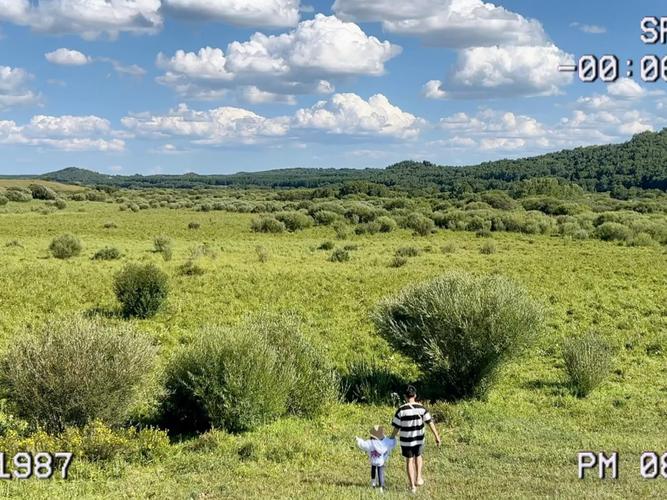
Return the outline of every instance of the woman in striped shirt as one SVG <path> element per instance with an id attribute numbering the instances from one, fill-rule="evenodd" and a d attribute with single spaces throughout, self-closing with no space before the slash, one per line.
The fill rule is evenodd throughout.
<path id="1" fill-rule="evenodd" d="M 416 493 L 416 487 L 424 484 L 422 475 L 423 461 L 422 457 L 425 437 L 425 424 L 427 424 L 434 435 L 437 446 L 441 445 L 441 440 L 430 414 L 421 404 L 416 402 L 416 389 L 411 385 L 406 388 L 406 403 L 400 406 L 396 412 L 392 421 L 393 430 L 392 439 L 398 434 L 402 452 L 406 460 L 407 473 L 412 493 Z"/>

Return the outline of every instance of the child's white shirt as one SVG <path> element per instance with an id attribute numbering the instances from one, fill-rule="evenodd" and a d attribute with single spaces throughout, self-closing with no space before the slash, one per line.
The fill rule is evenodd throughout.
<path id="1" fill-rule="evenodd" d="M 368 440 L 364 440 L 358 437 L 356 439 L 358 447 L 367 453 L 369 457 L 372 466 L 384 466 L 388 459 L 391 452 L 396 445 L 396 440 L 386 437 L 381 440 L 372 438 Z"/>

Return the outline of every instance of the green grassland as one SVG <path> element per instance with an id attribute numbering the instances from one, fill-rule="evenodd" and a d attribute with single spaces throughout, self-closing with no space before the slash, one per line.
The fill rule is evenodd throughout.
<path id="1" fill-rule="evenodd" d="M 342 370 L 351 362 L 367 358 L 411 378 L 416 369 L 375 334 L 369 315 L 379 300 L 408 284 L 422 281 L 451 270 L 502 274 L 517 280 L 548 308 L 545 330 L 530 350 L 504 367 L 486 399 L 448 405 L 438 424 L 444 439 L 439 451 L 430 440 L 426 449 L 426 483 L 420 497 L 635 497 L 667 494 L 667 479 L 645 480 L 640 478 L 638 457 L 644 450 L 667 452 L 667 256 L 664 245 L 627 247 L 610 242 L 500 232 L 492 234 L 498 251 L 485 256 L 479 250 L 488 240 L 469 232 L 441 230 L 422 238 L 403 228 L 387 234 L 353 235 L 345 241 L 336 240 L 333 228 L 318 226 L 294 233 L 260 234 L 251 231 L 252 214 L 160 208 L 121 212 L 116 204 L 69 201 L 65 210 L 40 213 L 30 209 L 44 204 L 36 201 L 24 205 L 11 204 L 0 215 L 0 343 L 6 347 L 24 327 L 37 325 L 54 316 L 84 314 L 119 322 L 112 287 L 113 275 L 128 261 L 154 261 L 170 275 L 171 293 L 166 308 L 151 320 L 133 320 L 137 328 L 153 336 L 165 360 L 175 347 L 192 339 L 205 324 L 233 325 L 255 311 L 295 311 L 303 317 L 306 334 L 322 343 L 336 366 Z M 217 431 L 173 444 L 167 457 L 143 463 L 74 461 L 69 480 L 0 481 L 0 495 L 25 498 L 369 498 L 367 458 L 354 446 L 354 435 L 364 435 L 371 424 L 390 422 L 392 407 L 339 403 L 326 415 L 313 420 L 288 418 L 236 437 Z M 613 372 L 605 383 L 584 400 L 573 397 L 565 384 L 560 345 L 567 336 L 592 329 L 608 338 L 617 350 Z M 589 449 L 620 452 L 620 480 L 577 479 L 576 452 Z M 47 249 L 52 238 L 66 232 L 78 235 L 85 246 L 81 256 L 65 261 L 50 258 Z M 207 243 L 217 254 L 198 261 L 206 271 L 202 276 L 182 276 L 177 271 L 196 245 Z M 398 453 L 390 460 L 388 498 L 407 496 L 401 459 Z M 325 240 L 333 240 L 337 247 L 355 243 L 349 263 L 329 262 L 330 252 L 316 249 Z M 167 263 L 151 249 L 154 235 L 166 234 L 174 240 L 174 258 Z M 409 245 L 423 250 L 400 269 L 388 266 L 397 248 Z M 122 260 L 109 262 L 90 260 L 94 252 L 105 246 L 115 246 L 123 252 Z M 260 263 L 254 248 L 261 244 L 271 253 L 268 262 Z M 199 230 L 187 229 L 193 221 L 201 224 Z M 106 222 L 114 222 L 117 228 L 103 228 Z"/>

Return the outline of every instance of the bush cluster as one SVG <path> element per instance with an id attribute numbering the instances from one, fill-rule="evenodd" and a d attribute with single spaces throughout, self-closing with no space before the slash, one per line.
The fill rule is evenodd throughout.
<path id="1" fill-rule="evenodd" d="M 104 247 L 96 252 L 93 256 L 93 260 L 116 260 L 121 258 L 122 254 L 120 250 L 114 247 Z"/>
<path id="2" fill-rule="evenodd" d="M 114 291 L 121 306 L 121 310 L 124 316 L 129 317 L 147 318 L 155 315 L 163 305 L 168 295 L 168 278 L 166 274 L 153 264 L 132 264 L 127 265 L 121 272 L 116 275 L 114 282 Z"/>
<path id="3" fill-rule="evenodd" d="M 139 335 L 126 325 L 110 327 L 94 321 L 78 318 L 70 321 L 58 321 L 50 323 L 34 333 L 18 336 L 2 359 L 2 368 L 0 372 L 1 386 L 4 394 L 19 416 L 51 432 L 61 432 L 68 426 L 83 426 L 96 419 L 111 425 L 122 424 L 140 395 L 143 386 L 153 368 L 157 351 L 146 338 Z"/>
<path id="4" fill-rule="evenodd" d="M 301 333 L 298 322 L 291 316 L 258 315 L 237 328 L 210 327 L 201 332 L 194 342 L 178 351 L 168 365 L 166 372 L 167 395 L 162 405 L 162 421 L 167 427 L 178 432 L 199 431 L 217 427 L 232 432 L 249 430 L 287 414 L 293 415 L 314 416 L 335 399 L 337 385 L 334 373 L 319 350 L 312 346 Z"/>
<path id="5" fill-rule="evenodd" d="M 269 216 L 265 216 L 258 219 L 253 220 L 251 227 L 254 232 L 269 233 L 281 233 L 285 231 L 286 227 L 284 223 L 278 220 L 274 217 Z"/>
<path id="6" fill-rule="evenodd" d="M 77 256 L 81 253 L 82 249 L 81 241 L 75 236 L 71 234 L 64 234 L 53 239 L 49 246 L 49 250 L 53 257 L 60 259 L 66 259 Z"/>
<path id="7" fill-rule="evenodd" d="M 479 277 L 463 273 L 452 273 L 405 290 L 380 304 L 374 315 L 374 320 L 380 335 L 399 351 L 415 361 L 432 382 L 436 396 L 451 399 L 473 396 L 484 392 L 500 364 L 529 342 L 540 328 L 542 317 L 540 308 L 522 288 L 505 278 L 498 276 Z"/>
<path id="8" fill-rule="evenodd" d="M 611 367 L 612 357 L 612 350 L 609 342 L 599 335 L 589 333 L 582 336 L 570 339 L 565 344 L 563 350 L 563 358 L 570 385 L 574 394 L 580 397 L 585 397 L 599 385 L 603 382 L 608 375 Z"/>

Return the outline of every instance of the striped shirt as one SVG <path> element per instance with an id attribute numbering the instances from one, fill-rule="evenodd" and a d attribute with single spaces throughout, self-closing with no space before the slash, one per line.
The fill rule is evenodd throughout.
<path id="1" fill-rule="evenodd" d="M 402 447 L 412 447 L 421 446 L 424 442 L 425 430 L 423 426 L 432 420 L 431 416 L 427 410 L 420 403 L 406 403 L 398 408 L 392 421 L 392 425 L 399 431 L 399 439 Z"/>

